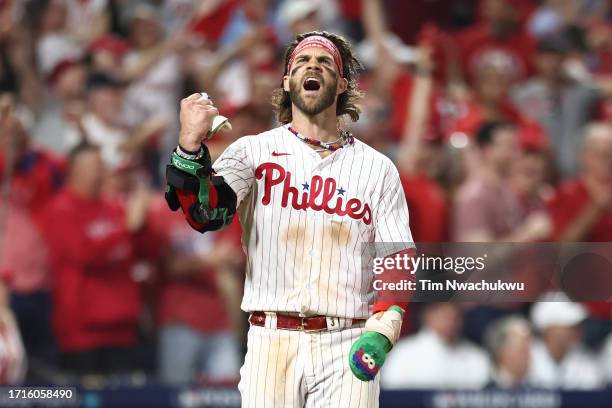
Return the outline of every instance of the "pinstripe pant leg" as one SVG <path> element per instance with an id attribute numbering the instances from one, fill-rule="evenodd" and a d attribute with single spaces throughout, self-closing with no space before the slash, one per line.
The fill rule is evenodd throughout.
<path id="1" fill-rule="evenodd" d="M 315 333 L 310 334 L 310 339 L 313 344 L 312 351 L 313 368 L 316 379 L 313 385 L 308 391 L 305 408 L 318 408 L 323 407 L 377 408 L 379 404 L 379 375 L 373 381 L 367 382 L 361 381 L 354 376 L 349 368 L 348 357 L 352 345 L 363 332 L 363 328 L 352 328 L 338 331 Z"/>
<path id="2" fill-rule="evenodd" d="M 303 370 L 303 360 L 300 354 L 300 345 L 303 340 L 304 333 L 300 332 L 265 328 L 256 326 L 251 326 L 248 333 L 247 350 L 244 364 L 240 371 L 240 382 L 238 387 L 241 394 L 242 408 L 274 408 L 279 407 L 294 408 L 303 407 L 305 390 L 302 382 Z"/>

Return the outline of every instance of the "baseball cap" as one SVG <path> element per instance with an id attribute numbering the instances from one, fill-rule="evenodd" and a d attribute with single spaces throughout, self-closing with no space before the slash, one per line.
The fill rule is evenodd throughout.
<path id="1" fill-rule="evenodd" d="M 90 43 L 87 50 L 90 55 L 99 51 L 108 51 L 116 57 L 122 57 L 125 53 L 129 51 L 130 47 L 128 42 L 119 37 L 115 35 L 110 34 L 106 34 L 96 39 Z"/>
<path id="2" fill-rule="evenodd" d="M 122 10 L 122 22 L 125 26 L 131 24 L 134 20 L 139 19 L 152 21 L 157 22 L 161 21 L 161 15 L 160 10 L 151 4 L 145 1 L 140 0 L 136 0 L 127 3 L 129 4 Z"/>
<path id="3" fill-rule="evenodd" d="M 279 15 L 282 21 L 283 21 L 288 25 L 290 25 L 297 21 L 302 19 L 317 11 L 320 3 L 316 0 L 288 0 L 283 3 L 279 11 Z"/>
<path id="4" fill-rule="evenodd" d="M 83 60 L 79 58 L 65 58 L 57 63 L 46 77 L 45 79 L 47 84 L 50 86 L 54 86 L 60 77 L 69 69 L 73 67 L 83 63 Z"/>
<path id="5" fill-rule="evenodd" d="M 404 64 L 408 64 L 416 62 L 418 55 L 416 49 L 407 45 L 397 36 L 395 34 L 387 33 L 382 40 L 382 44 L 389 52 L 392 57 L 398 62 Z M 377 64 L 378 58 L 376 46 L 375 42 L 367 39 L 359 43 L 356 48 L 356 52 L 360 60 L 366 68 L 372 68 Z"/>
<path id="6" fill-rule="evenodd" d="M 588 315 L 587 311 L 581 304 L 571 301 L 565 294 L 559 293 L 550 293 L 543 296 L 533 307 L 531 311 L 531 319 L 535 328 L 542 330 L 554 326 L 573 326 L 582 322 Z"/>

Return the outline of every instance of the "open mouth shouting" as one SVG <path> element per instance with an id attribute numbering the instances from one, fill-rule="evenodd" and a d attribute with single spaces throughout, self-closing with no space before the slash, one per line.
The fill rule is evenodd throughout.
<path id="1" fill-rule="evenodd" d="M 314 94 L 318 92 L 321 88 L 322 84 L 322 82 L 319 78 L 312 76 L 305 78 L 302 85 L 304 90 L 306 94 Z"/>

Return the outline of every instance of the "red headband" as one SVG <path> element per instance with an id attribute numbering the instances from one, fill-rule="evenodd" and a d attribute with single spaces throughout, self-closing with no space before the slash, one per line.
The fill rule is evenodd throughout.
<path id="1" fill-rule="evenodd" d="M 316 47 L 321 48 L 331 54 L 339 70 L 340 76 L 343 76 L 343 68 L 342 61 L 339 50 L 332 41 L 322 36 L 309 36 L 300 42 L 296 47 L 292 53 L 289 59 L 287 66 L 287 72 L 289 73 L 293 62 L 296 55 L 303 50 L 309 47 Z"/>

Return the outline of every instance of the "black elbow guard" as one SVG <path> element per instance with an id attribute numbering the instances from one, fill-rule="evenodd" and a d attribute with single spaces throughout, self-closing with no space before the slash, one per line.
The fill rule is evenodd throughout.
<path id="1" fill-rule="evenodd" d="M 234 192 L 221 176 L 214 176 L 213 174 L 210 156 L 207 148 L 203 145 L 203 156 L 197 160 L 188 160 L 173 152 L 171 159 L 171 164 L 167 165 L 166 170 L 167 187 L 165 197 L 170 209 L 175 211 L 181 208 L 189 224 L 198 231 L 202 232 L 218 230 L 230 224 L 236 211 L 237 198 Z"/>

